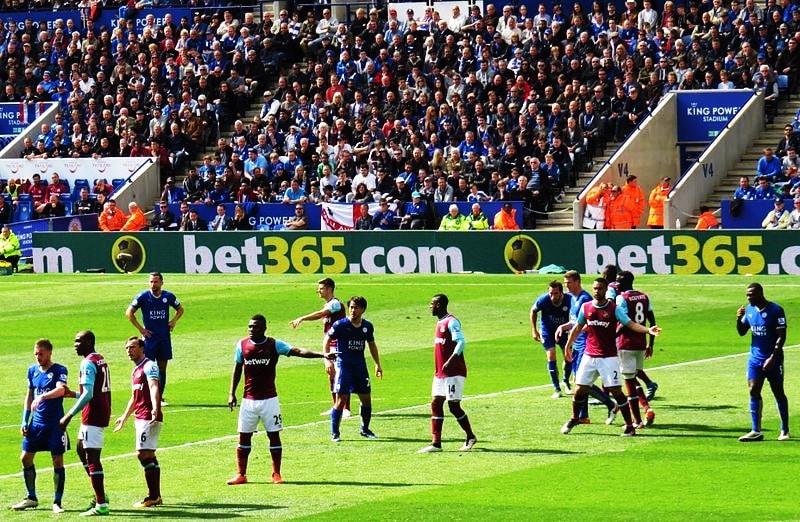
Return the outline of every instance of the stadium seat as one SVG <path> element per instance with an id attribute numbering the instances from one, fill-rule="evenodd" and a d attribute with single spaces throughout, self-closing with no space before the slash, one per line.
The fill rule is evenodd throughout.
<path id="1" fill-rule="evenodd" d="M 72 216 L 72 206 L 74 199 L 71 194 L 66 193 L 61 195 L 60 196 L 60 201 L 64 204 L 65 208 L 65 216 Z"/>
<path id="2" fill-rule="evenodd" d="M 79 199 L 81 189 L 86 188 L 91 193 L 91 187 L 87 179 L 75 179 L 74 186 L 72 192 L 72 196 L 73 200 Z"/>
<path id="3" fill-rule="evenodd" d="M 111 183 L 115 191 L 122 185 L 125 183 L 125 179 L 119 178 L 115 179 L 113 179 Z"/>
<path id="4" fill-rule="evenodd" d="M 29 221 L 31 219 L 32 211 L 32 202 L 30 199 L 30 197 L 24 198 L 21 195 L 17 207 L 15 214 L 15 222 Z"/>

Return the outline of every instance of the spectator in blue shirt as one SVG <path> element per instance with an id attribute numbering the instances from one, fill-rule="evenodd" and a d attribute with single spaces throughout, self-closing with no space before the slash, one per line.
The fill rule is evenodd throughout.
<path id="1" fill-rule="evenodd" d="M 758 161 L 756 174 L 758 178 L 765 177 L 771 182 L 779 181 L 783 180 L 783 176 L 781 166 L 781 160 L 774 155 L 772 148 L 768 147 L 763 150 L 764 155 Z"/>
<path id="2" fill-rule="evenodd" d="M 392 230 L 396 228 L 395 219 L 396 215 L 394 211 L 389 208 L 388 202 L 383 198 L 380 202 L 379 210 L 373 215 L 373 229 L 384 230 Z"/>
<path id="3" fill-rule="evenodd" d="M 746 176 L 741 176 L 739 182 L 739 186 L 734 193 L 734 199 L 748 200 L 752 200 L 756 199 L 756 192 L 754 187 L 750 185 L 749 178 Z"/>
<path id="4" fill-rule="evenodd" d="M 773 200 L 777 197 L 774 189 L 769 179 L 765 176 L 758 177 L 758 185 L 755 190 L 755 199 L 760 200 Z"/>

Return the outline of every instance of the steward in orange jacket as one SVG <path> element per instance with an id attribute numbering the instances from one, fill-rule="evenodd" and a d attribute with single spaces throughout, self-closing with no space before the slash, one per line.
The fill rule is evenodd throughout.
<path id="1" fill-rule="evenodd" d="M 606 228 L 617 230 L 629 230 L 634 228 L 633 216 L 636 208 L 631 199 L 624 195 L 619 187 L 616 186 L 611 189 L 611 196 L 606 206 L 605 219 Z"/>
<path id="2" fill-rule="evenodd" d="M 650 193 L 648 202 L 650 207 L 647 223 L 648 228 L 653 229 L 664 229 L 664 203 L 671 189 L 670 183 L 671 177 L 664 177 L 661 181 Z"/>
<path id="3" fill-rule="evenodd" d="M 117 208 L 116 201 L 113 199 L 109 199 L 106 203 L 103 210 L 99 215 L 98 219 L 99 223 L 99 228 L 104 231 L 119 231 L 124 226 L 127 221 L 127 216 L 121 209 Z"/>

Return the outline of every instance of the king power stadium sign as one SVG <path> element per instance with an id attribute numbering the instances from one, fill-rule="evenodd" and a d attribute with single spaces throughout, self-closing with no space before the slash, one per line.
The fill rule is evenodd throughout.
<path id="1" fill-rule="evenodd" d="M 555 265 L 589 274 L 600 273 L 605 265 L 613 264 L 637 274 L 800 274 L 800 245 L 792 234 L 765 233 L 761 231 L 605 231 L 539 232 L 534 231 L 402 232 L 207 232 L 193 233 L 169 232 L 117 233 L 89 232 L 33 232 L 33 261 L 37 273 L 68 273 L 91 270 L 126 273 L 159 271 L 173 273 L 327 274 L 356 273 L 380 274 L 477 272 L 503 274 L 531 271 L 550 265 Z"/>

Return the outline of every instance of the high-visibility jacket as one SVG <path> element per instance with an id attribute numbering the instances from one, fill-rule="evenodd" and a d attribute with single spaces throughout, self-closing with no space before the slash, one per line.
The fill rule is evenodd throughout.
<path id="1" fill-rule="evenodd" d="M 114 208 L 112 212 L 109 206 L 102 211 L 98 217 L 99 224 L 99 228 L 104 231 L 119 231 L 125 224 L 127 220 L 127 215 L 119 208 Z"/>
<path id="2" fill-rule="evenodd" d="M 716 217 L 714 216 L 712 212 L 708 211 L 699 215 L 697 223 L 695 229 L 699 230 L 703 230 L 715 228 L 719 228 L 720 224 Z"/>
<path id="3" fill-rule="evenodd" d="M 660 184 L 650 192 L 648 203 L 649 203 L 650 208 L 647 221 L 647 226 L 655 226 L 664 227 L 664 203 L 671 188 L 670 186 L 664 187 Z"/>
<path id="4" fill-rule="evenodd" d="M 633 202 L 624 195 L 621 194 L 615 198 L 611 198 L 606 206 L 605 219 L 605 225 L 607 229 L 624 230 L 632 229 L 634 225 L 634 220 L 633 213 L 635 209 Z"/>
<path id="5" fill-rule="evenodd" d="M 516 215 L 516 209 L 511 209 L 511 212 L 506 212 L 505 210 L 501 210 L 495 215 L 494 220 L 494 230 L 519 230 L 519 226 L 517 225 L 515 217 Z"/>
<path id="6" fill-rule="evenodd" d="M 633 226 L 639 226 L 641 222 L 641 218 L 644 213 L 647 203 L 644 193 L 640 186 L 627 183 L 622 186 L 622 195 L 629 199 L 631 203 L 631 213 Z"/>

